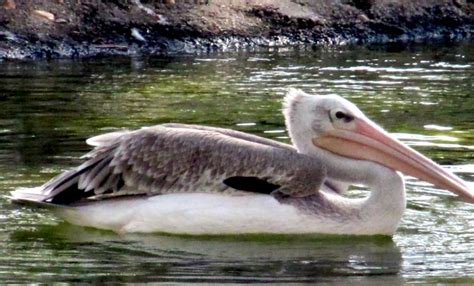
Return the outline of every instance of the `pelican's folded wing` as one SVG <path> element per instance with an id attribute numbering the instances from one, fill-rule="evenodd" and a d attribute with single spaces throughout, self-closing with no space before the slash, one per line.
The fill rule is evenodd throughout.
<path id="1" fill-rule="evenodd" d="M 99 200 L 114 197 L 137 195 L 154 195 L 175 192 L 223 192 L 242 193 L 249 192 L 270 193 L 277 191 L 293 196 L 304 196 L 318 192 L 319 188 L 325 177 L 325 168 L 319 160 L 296 152 L 291 146 L 281 143 L 236 131 L 217 128 L 175 124 L 154 126 L 134 131 L 116 133 L 112 136 L 102 136 L 99 144 L 89 155 L 89 159 L 77 168 L 59 175 L 43 186 L 44 201 L 59 204 L 69 204 L 86 200 Z"/>

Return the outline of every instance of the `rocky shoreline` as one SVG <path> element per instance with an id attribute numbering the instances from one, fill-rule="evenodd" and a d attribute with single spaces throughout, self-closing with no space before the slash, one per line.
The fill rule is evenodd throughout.
<path id="1" fill-rule="evenodd" d="M 250 49 L 255 47 L 306 46 L 316 46 L 375 43 L 471 40 L 474 29 L 474 4 L 472 0 L 431 1 L 427 0 L 398 1 L 390 0 L 281 0 L 211 0 L 205 1 L 187 0 L 143 1 L 137 0 L 34 0 L 0 0 L 0 60 L 68 58 L 115 55 L 148 55 L 178 53 L 191 53 L 228 50 Z"/>

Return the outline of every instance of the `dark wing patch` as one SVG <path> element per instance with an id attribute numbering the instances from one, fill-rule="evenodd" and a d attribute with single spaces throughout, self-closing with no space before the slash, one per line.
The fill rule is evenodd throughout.
<path id="1" fill-rule="evenodd" d="M 280 185 L 273 184 L 264 179 L 256 177 L 244 176 L 235 176 L 227 178 L 222 182 L 228 186 L 237 190 L 258 193 L 269 194 L 281 187 Z"/>
<path id="2" fill-rule="evenodd" d="M 84 192 L 78 189 L 77 184 L 69 187 L 60 192 L 55 196 L 51 198 L 50 203 L 56 204 L 67 205 L 88 197 L 94 196 L 94 192 L 92 190 Z"/>

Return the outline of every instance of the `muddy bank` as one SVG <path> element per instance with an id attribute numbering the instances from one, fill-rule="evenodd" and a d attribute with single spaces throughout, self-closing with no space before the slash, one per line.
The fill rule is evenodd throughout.
<path id="1" fill-rule="evenodd" d="M 474 4 L 472 0 L 451 0 L 441 1 L 417 0 L 318 0 L 259 0 L 167 0 L 163 1 L 141 0 L 0 0 L 0 59 L 81 57 L 103 55 L 122 55 L 205 52 L 215 50 L 241 49 L 263 46 L 312 45 L 335 45 L 353 43 L 382 43 L 398 41 L 456 40 L 471 39 L 474 25 Z"/>

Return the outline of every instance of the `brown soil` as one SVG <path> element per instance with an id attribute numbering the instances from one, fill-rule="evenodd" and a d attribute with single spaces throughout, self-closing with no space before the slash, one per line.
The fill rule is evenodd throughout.
<path id="1" fill-rule="evenodd" d="M 260 46 L 307 44 L 316 45 L 404 41 L 445 40 L 471 39 L 474 23 L 474 5 L 471 0 L 398 0 L 207 0 L 174 0 L 159 1 L 145 0 L 0 0 L 0 59 L 44 58 L 93 56 L 104 54 L 148 54 L 202 51 Z"/>

